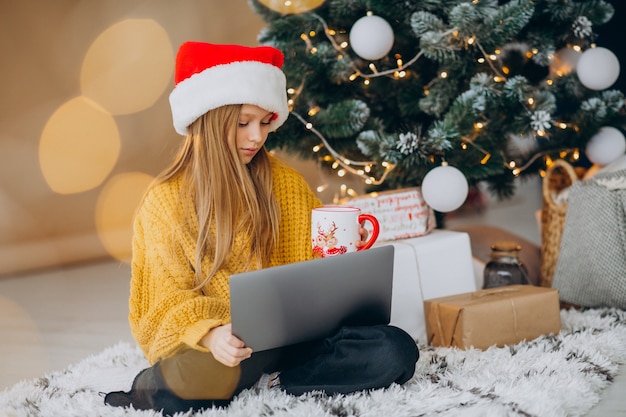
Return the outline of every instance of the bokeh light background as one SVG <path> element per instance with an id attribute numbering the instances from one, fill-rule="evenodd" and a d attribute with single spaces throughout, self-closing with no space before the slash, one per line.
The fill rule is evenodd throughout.
<path id="1" fill-rule="evenodd" d="M 0 123 L 0 275 L 89 260 L 112 257 L 123 262 L 129 262 L 133 213 L 147 185 L 169 160 L 181 140 L 172 127 L 168 99 L 173 83 L 174 58 L 178 45 L 187 39 L 254 45 L 263 22 L 249 7 L 246 0 L 128 0 L 122 1 L 34 0 L 29 2 L 3 1 L 0 6 L 0 81 L 2 85 Z"/>

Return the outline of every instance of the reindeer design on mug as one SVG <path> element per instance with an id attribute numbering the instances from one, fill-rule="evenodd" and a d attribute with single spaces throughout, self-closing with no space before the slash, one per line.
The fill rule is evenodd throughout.
<path id="1" fill-rule="evenodd" d="M 335 235 L 335 232 L 338 228 L 334 222 L 332 222 L 328 231 L 323 231 L 319 221 L 317 224 L 317 235 L 315 239 L 315 244 L 313 247 L 313 252 L 314 258 L 318 258 L 339 255 L 347 252 L 347 247 L 343 245 L 337 246 L 338 240 Z"/>

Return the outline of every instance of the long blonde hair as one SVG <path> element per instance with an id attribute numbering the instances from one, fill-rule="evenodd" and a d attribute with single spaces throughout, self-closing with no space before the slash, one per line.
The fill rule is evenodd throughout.
<path id="1" fill-rule="evenodd" d="M 256 156 L 247 165 L 241 161 L 236 150 L 236 133 L 241 105 L 227 105 L 209 111 L 190 125 L 184 142 L 173 162 L 156 178 L 156 182 L 163 182 L 178 175 L 182 175 L 181 199 L 188 209 L 194 208 L 197 216 L 198 230 L 195 253 L 195 290 L 202 289 L 231 256 L 239 256 L 243 254 L 231 254 L 236 235 L 249 238 L 246 246 L 250 248 L 246 268 L 268 267 L 272 251 L 278 241 L 279 209 L 272 191 L 272 172 L 270 159 L 265 148 L 261 148 Z M 211 270 L 203 271 L 202 261 L 206 257 L 210 257 Z M 184 224 L 182 228 L 190 228 L 191 224 Z"/>

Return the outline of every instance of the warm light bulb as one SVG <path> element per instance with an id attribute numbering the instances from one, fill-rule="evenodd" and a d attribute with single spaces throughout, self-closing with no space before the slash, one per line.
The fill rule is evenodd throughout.
<path id="1" fill-rule="evenodd" d="M 308 114 L 309 116 L 313 116 L 319 112 L 320 108 L 319 106 L 316 106 L 312 108 L 308 111 Z"/>

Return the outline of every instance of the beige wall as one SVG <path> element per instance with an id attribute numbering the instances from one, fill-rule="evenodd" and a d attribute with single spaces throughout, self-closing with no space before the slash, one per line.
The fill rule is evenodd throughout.
<path id="1" fill-rule="evenodd" d="M 127 262 L 130 246 L 130 216 L 147 181 L 165 165 L 180 140 L 172 128 L 167 97 L 171 91 L 174 55 L 179 43 L 189 39 L 255 45 L 257 35 L 265 23 L 249 7 L 246 0 L 28 0 L 2 2 L 0 16 L 1 65 L 0 156 L 0 275 L 94 259 L 114 257 Z M 293 161 L 313 185 L 320 180 L 313 164 Z"/>

